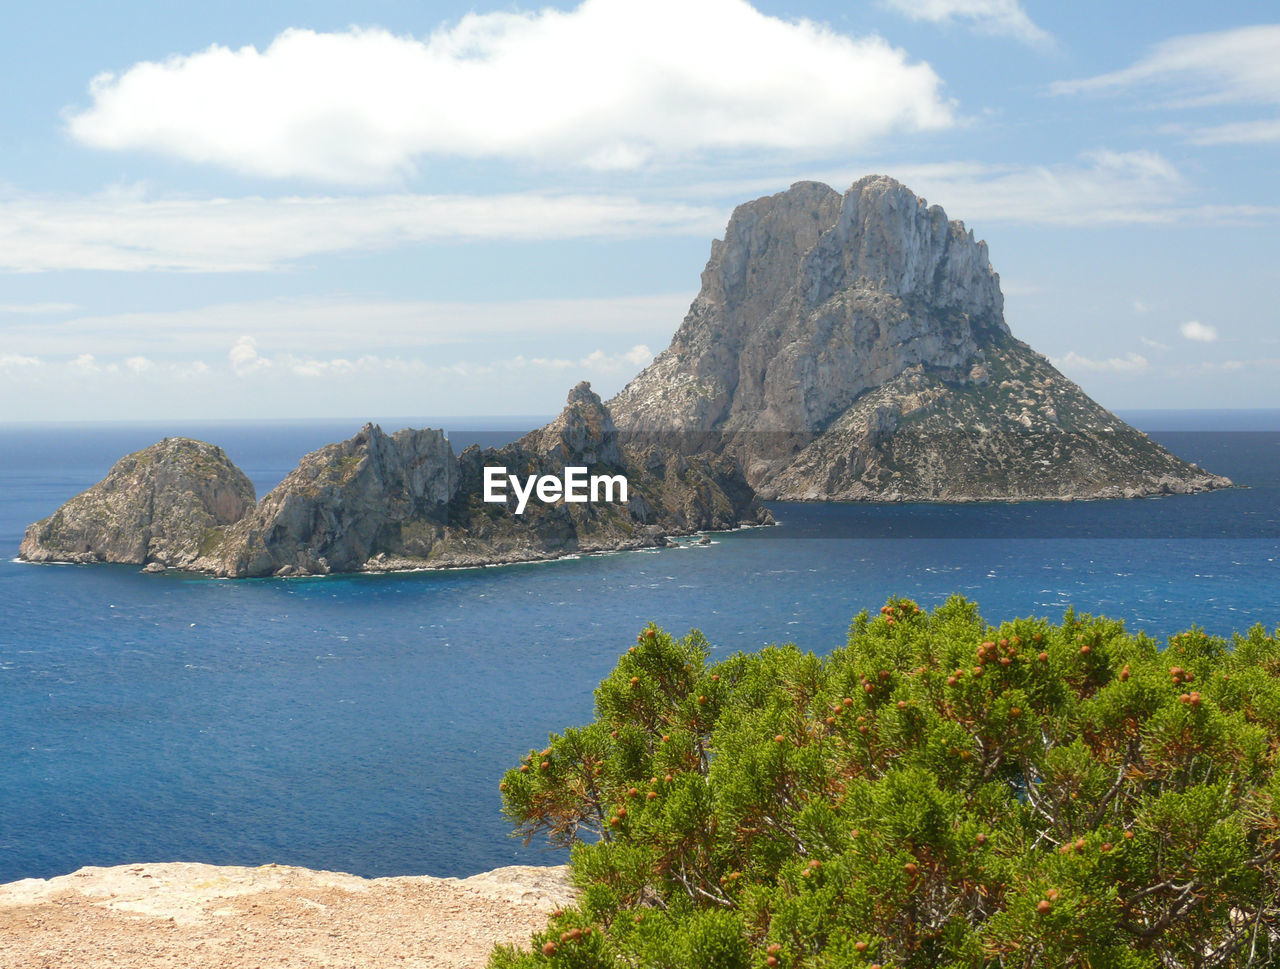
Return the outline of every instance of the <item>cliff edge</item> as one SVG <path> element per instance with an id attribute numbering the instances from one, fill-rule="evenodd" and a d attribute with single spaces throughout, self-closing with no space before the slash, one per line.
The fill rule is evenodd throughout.
<path id="1" fill-rule="evenodd" d="M 495 943 L 528 945 L 530 934 L 544 927 L 550 910 L 569 904 L 574 897 L 566 868 L 508 867 L 462 879 L 415 876 L 368 879 L 346 874 L 272 865 L 254 868 L 187 863 L 166 863 L 83 869 L 51 880 L 31 879 L 0 885 L 0 924 L 3 928 L 2 965 L 34 969 L 150 969 L 159 965 L 197 969 L 285 965 L 302 969 L 384 969 L 389 966 L 446 969 L 483 969 Z"/>

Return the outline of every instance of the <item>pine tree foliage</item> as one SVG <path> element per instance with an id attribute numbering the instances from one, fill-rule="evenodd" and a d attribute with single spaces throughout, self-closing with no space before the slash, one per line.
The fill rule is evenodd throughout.
<path id="1" fill-rule="evenodd" d="M 490 969 L 642 967 L 646 969 L 1077 967 L 1134 969 L 1280 966 L 1280 780 L 1275 769 L 1280 729 L 1280 644 L 1260 626 L 1227 642 L 1194 628 L 1160 644 L 1113 621 L 1068 612 L 1060 625 L 1027 618 L 989 627 L 973 604 L 955 596 L 930 614 L 903 598 L 853 620 L 847 646 L 822 659 L 786 645 L 710 663 L 708 643 L 696 632 L 679 640 L 650 625 L 596 691 L 596 721 L 556 736 L 507 774 L 501 784 L 506 812 L 521 835 L 571 846 L 578 905 L 555 913 L 529 949 L 498 948 Z"/>

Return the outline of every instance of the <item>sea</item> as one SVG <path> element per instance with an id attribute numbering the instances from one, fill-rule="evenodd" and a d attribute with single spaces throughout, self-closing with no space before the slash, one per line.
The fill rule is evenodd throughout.
<path id="1" fill-rule="evenodd" d="M 308 450 L 355 433 L 362 421 L 12 425 L 0 427 L 0 882 L 64 874 L 86 866 L 179 860 L 244 865 L 277 863 L 375 876 L 413 874 L 464 876 L 503 865 L 561 863 L 564 853 L 514 839 L 497 790 L 502 774 L 555 731 L 591 720 L 594 688 L 650 620 L 677 635 L 699 628 L 712 642 L 714 659 L 780 642 L 823 654 L 843 644 L 851 618 L 902 594 L 929 608 L 958 593 L 976 602 L 989 622 L 1030 615 L 1059 619 L 1065 610 L 1109 615 L 1161 639 L 1196 624 L 1217 635 L 1280 624 L 1280 412 L 1276 411 L 1140 411 L 1122 415 L 1182 457 L 1233 478 L 1240 488 L 1206 494 L 1125 501 L 941 505 L 771 504 L 778 526 L 715 534 L 710 545 L 577 557 L 546 563 L 455 571 L 231 581 L 181 574 L 145 575 L 135 567 L 30 565 L 15 560 L 24 527 L 101 478 L 118 457 L 172 434 L 219 443 L 265 494 Z M 541 421 L 421 419 L 383 426 L 446 426 L 455 445 L 502 443 Z"/>

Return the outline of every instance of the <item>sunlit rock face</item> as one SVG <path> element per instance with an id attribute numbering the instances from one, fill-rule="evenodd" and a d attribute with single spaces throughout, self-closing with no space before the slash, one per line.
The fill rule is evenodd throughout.
<path id="1" fill-rule="evenodd" d="M 1230 483 L 1181 461 L 1102 408 L 1028 346 L 1013 338 L 1004 319 L 1002 294 L 984 242 L 890 177 L 868 175 L 843 194 L 813 182 L 798 183 L 785 192 L 738 206 L 702 273 L 702 288 L 667 350 L 608 404 L 624 440 L 645 439 L 690 452 L 709 451 L 737 457 L 749 482 L 765 498 L 824 500 L 936 500 L 1119 497 L 1223 487 Z"/>

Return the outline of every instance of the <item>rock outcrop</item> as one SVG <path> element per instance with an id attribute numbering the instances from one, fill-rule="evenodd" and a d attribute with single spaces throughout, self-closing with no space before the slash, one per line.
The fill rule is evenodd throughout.
<path id="1" fill-rule="evenodd" d="M 458 466 L 450 444 L 442 430 L 402 430 L 390 435 L 371 423 L 347 441 L 328 445 L 307 455 L 258 505 L 228 530 L 224 541 L 194 566 L 199 570 L 234 577 L 358 571 L 373 555 L 403 549 L 402 534 L 406 523 L 443 519 L 458 487 Z"/>
<path id="2" fill-rule="evenodd" d="M 251 481 L 228 458 L 220 447 L 181 437 L 170 438 L 120 459 L 112 468 L 105 479 L 63 505 L 53 516 L 29 526 L 20 547 L 20 558 L 36 562 L 112 562 L 187 569 L 222 542 L 227 525 L 240 520 L 254 506 L 255 494 Z"/>
<path id="3" fill-rule="evenodd" d="M 566 867 L 511 866 L 461 879 L 418 876 L 363 878 L 348 874 L 274 865 L 248 867 L 172 862 L 86 868 L 50 879 L 29 879 L 0 885 L 0 924 L 4 928 L 1 965 L 34 969 L 152 969 L 159 966 L 206 969 L 258 966 L 288 966 L 294 969 L 387 969 L 483 969 L 495 944 L 528 947 L 532 933 L 544 928 L 550 911 L 572 904 L 576 897 Z"/>
<path id="4" fill-rule="evenodd" d="M 720 453 L 740 460 L 749 483 L 765 498 L 823 500 L 937 500 L 1119 497 L 1204 490 L 1231 484 L 1175 457 L 1101 407 L 1025 344 L 1013 338 L 1004 319 L 1002 294 L 984 242 L 891 178 L 868 175 L 842 196 L 824 184 L 798 183 L 786 192 L 742 205 L 733 213 L 723 241 L 714 241 L 699 294 L 668 348 L 608 404 L 626 441 L 654 443 L 675 451 Z"/>
<path id="5" fill-rule="evenodd" d="M 174 568 L 236 578 L 474 566 L 548 559 L 569 554 L 662 546 L 674 536 L 772 521 L 734 461 L 726 456 L 676 454 L 654 446 L 623 448 L 609 411 L 585 382 L 571 390 L 565 409 L 554 422 L 501 449 L 469 448 L 457 457 L 442 430 L 403 430 L 389 435 L 371 423 L 350 439 L 315 450 L 255 506 L 250 483 L 217 447 L 183 439 L 170 440 L 122 460 L 107 478 L 28 530 L 19 555 L 30 561 L 118 562 L 143 565 L 153 571 Z M 520 515 L 513 503 L 484 502 L 485 467 L 503 467 L 509 475 L 562 477 L 566 467 L 585 467 L 588 475 L 623 476 L 628 484 L 625 503 L 620 489 L 588 502 L 530 500 Z"/>

